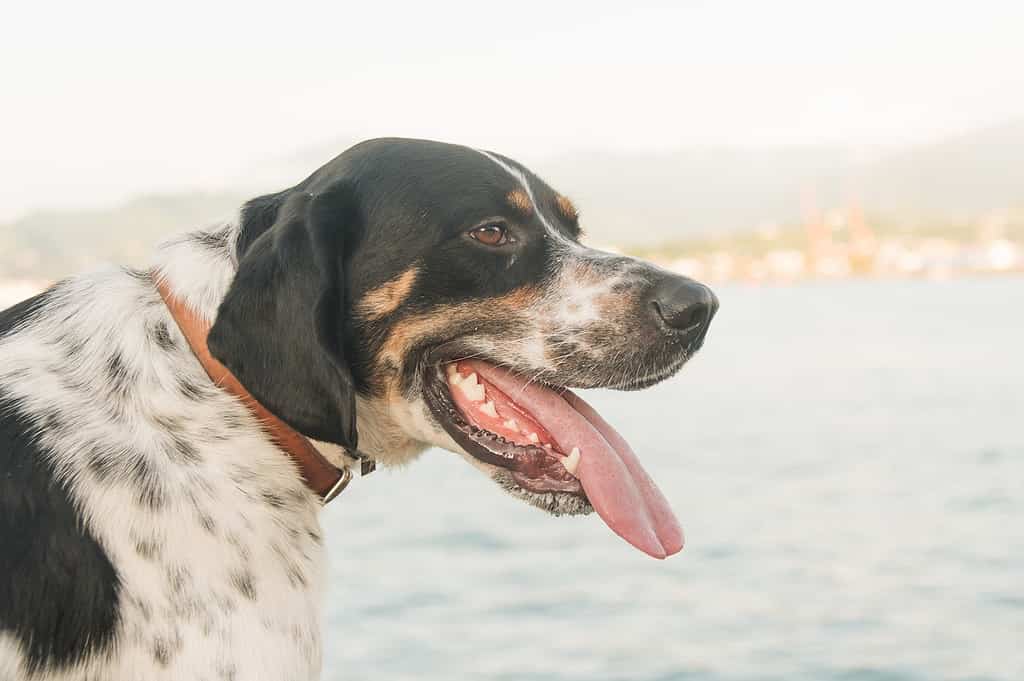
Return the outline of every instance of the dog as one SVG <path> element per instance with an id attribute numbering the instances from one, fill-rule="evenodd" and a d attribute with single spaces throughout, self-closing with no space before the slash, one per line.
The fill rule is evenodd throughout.
<path id="1" fill-rule="evenodd" d="M 357 468 L 404 465 L 431 445 L 456 452 L 511 494 L 556 515 L 596 512 L 621 538 L 659 559 L 682 549 L 683 535 L 667 503 L 624 440 L 572 388 L 642 389 L 675 374 L 702 345 L 719 302 L 709 288 L 636 259 L 584 247 L 575 205 L 522 165 L 497 153 L 437 142 L 393 138 L 354 145 L 293 188 L 244 203 L 236 219 L 171 239 L 158 248 L 150 269 L 111 268 L 68 279 L 0 314 L 0 680 L 318 679 L 321 666 L 320 603 L 324 589 L 324 546 L 317 514 Z"/>

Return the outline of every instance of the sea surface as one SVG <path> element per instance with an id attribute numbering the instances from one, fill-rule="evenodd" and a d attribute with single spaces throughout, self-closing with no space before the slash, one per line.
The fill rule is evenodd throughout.
<path id="1" fill-rule="evenodd" d="M 383 471 L 356 482 L 324 514 L 331 559 L 324 679 L 651 680 L 812 680 L 817 681 L 1024 680 L 1024 278 L 938 281 L 810 283 L 791 286 L 719 286 L 722 307 L 703 352 L 675 378 L 646 392 L 587 394 L 633 445 L 678 513 L 688 537 L 684 552 L 662 563 L 647 557 L 614 536 L 597 517 L 552 518 L 511 498 L 453 454 L 432 450 L 405 470 Z"/>

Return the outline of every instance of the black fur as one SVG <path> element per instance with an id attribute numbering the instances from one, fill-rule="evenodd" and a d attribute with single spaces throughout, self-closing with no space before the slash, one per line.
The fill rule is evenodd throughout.
<path id="1" fill-rule="evenodd" d="M 66 490 L 58 481 L 37 439 L 37 431 L 45 425 L 28 419 L 15 400 L 0 385 L 0 576 L 0 628 L 21 642 L 31 669 L 59 668 L 73 664 L 88 655 L 102 650 L 111 643 L 118 620 L 119 578 L 107 554 L 81 520 Z M 45 303 L 50 293 L 44 293 L 0 313 L 0 338 L 28 322 Z"/>
<path id="2" fill-rule="evenodd" d="M 193 239 L 198 243 L 211 250 L 218 253 L 226 253 L 230 233 L 228 229 L 224 229 L 213 232 L 200 232 L 193 235 Z"/>
<path id="3" fill-rule="evenodd" d="M 174 348 L 174 341 L 170 334 L 166 321 L 159 321 L 150 331 L 150 336 L 155 344 L 163 351 L 168 351 Z"/>

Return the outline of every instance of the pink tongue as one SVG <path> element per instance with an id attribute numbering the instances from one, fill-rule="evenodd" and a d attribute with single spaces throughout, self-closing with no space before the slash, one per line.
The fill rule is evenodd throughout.
<path id="1" fill-rule="evenodd" d="M 472 360 L 464 363 L 533 416 L 554 438 L 560 450 L 567 454 L 574 447 L 580 448 L 581 458 L 576 474 L 597 513 L 613 531 L 635 547 L 657 559 L 679 552 L 683 545 L 682 530 L 668 503 L 624 439 L 583 400 L 570 392 L 561 395 L 545 387 L 527 381 L 505 370 L 483 362 Z"/>

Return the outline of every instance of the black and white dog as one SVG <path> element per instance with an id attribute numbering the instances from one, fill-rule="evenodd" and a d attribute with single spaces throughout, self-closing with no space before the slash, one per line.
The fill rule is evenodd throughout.
<path id="1" fill-rule="evenodd" d="M 569 388 L 641 389 L 674 374 L 701 346 L 718 302 L 706 287 L 641 262 L 581 246 L 576 208 L 532 173 L 507 157 L 465 147 L 418 140 L 379 139 L 352 147 L 292 189 L 245 203 L 237 220 L 171 240 L 160 248 L 150 270 L 111 269 L 69 279 L 0 314 L 0 680 L 316 679 L 320 672 L 324 549 L 317 515 L 323 504 L 250 406 L 210 378 L 156 286 L 166 287 L 207 325 L 209 350 L 263 406 L 341 467 L 357 449 L 386 465 L 403 464 L 432 444 L 458 453 L 511 493 L 556 515 L 596 511 L 617 534 L 650 555 L 662 558 L 682 548 L 682 534 L 667 504 L 622 438 Z"/>

